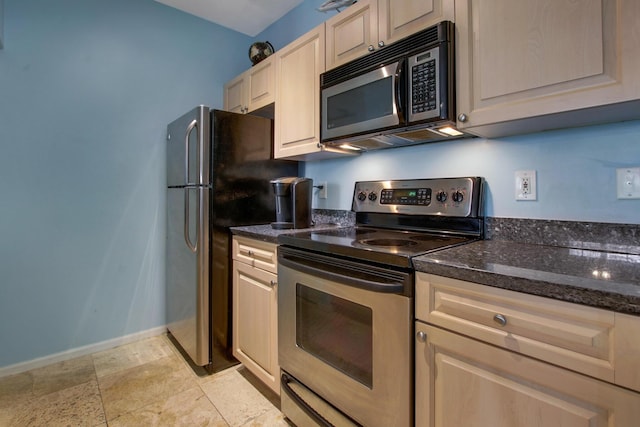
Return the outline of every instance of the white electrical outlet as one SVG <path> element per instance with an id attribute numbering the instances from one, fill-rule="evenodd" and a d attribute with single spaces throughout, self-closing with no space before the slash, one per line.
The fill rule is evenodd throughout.
<path id="1" fill-rule="evenodd" d="M 636 167 L 634 168 L 622 168 L 616 169 L 617 183 L 617 199 L 640 199 L 640 167 Z"/>
<path id="2" fill-rule="evenodd" d="M 328 189 L 328 185 L 326 181 L 324 181 L 319 184 L 322 188 L 319 189 L 318 196 L 319 199 L 327 199 Z"/>
<path id="3" fill-rule="evenodd" d="M 526 200 L 528 201 L 537 200 L 537 195 L 536 170 L 524 170 L 520 171 L 515 171 L 515 200 Z"/>

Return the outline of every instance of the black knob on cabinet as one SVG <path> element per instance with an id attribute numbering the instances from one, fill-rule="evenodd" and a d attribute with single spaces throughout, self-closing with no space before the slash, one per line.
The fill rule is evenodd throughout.
<path id="1" fill-rule="evenodd" d="M 447 194 L 446 192 L 441 190 L 442 191 L 438 191 L 436 195 L 436 199 L 437 201 L 442 203 L 446 201 L 447 199 Z"/>
<path id="2" fill-rule="evenodd" d="M 366 197 L 366 193 L 361 191 L 361 192 L 358 193 L 357 198 L 360 201 L 365 201 L 367 196 Z"/>
<path id="3" fill-rule="evenodd" d="M 370 192 L 368 196 L 368 198 L 370 201 L 374 201 L 377 200 L 377 194 L 374 192 Z"/>
<path id="4" fill-rule="evenodd" d="M 459 191 L 456 191 L 452 193 L 452 199 L 454 202 L 459 203 L 463 201 L 464 199 L 464 195 L 463 193 Z"/>

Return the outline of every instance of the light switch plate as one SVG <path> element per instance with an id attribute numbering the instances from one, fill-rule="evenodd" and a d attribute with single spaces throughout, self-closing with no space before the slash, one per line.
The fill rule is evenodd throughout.
<path id="1" fill-rule="evenodd" d="M 537 195 L 536 170 L 523 170 L 515 172 L 515 200 L 533 201 L 537 200 Z"/>
<path id="2" fill-rule="evenodd" d="M 617 199 L 640 199 L 640 167 L 635 167 L 633 168 L 620 168 L 616 169 L 617 181 Z"/>

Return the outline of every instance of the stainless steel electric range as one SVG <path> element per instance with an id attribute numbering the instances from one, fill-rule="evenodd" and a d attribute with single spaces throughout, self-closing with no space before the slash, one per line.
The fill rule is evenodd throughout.
<path id="1" fill-rule="evenodd" d="M 413 300 L 414 274 L 412 257 L 474 241 L 483 238 L 483 179 L 478 177 L 424 179 L 356 182 L 354 192 L 352 209 L 356 214 L 356 225 L 348 228 L 287 234 L 279 236 L 278 263 L 278 301 L 279 363 L 281 367 L 282 412 L 297 425 L 339 426 L 348 425 L 381 426 L 410 426 L 413 422 Z"/>

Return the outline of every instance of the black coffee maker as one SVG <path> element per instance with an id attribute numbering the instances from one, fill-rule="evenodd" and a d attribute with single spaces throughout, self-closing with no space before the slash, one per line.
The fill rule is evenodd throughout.
<path id="1" fill-rule="evenodd" d="M 312 200 L 313 180 L 309 178 L 297 177 L 282 177 L 270 181 L 274 190 L 276 205 L 276 221 L 270 225 L 275 229 L 307 228 L 311 226 L 312 222 Z"/>

